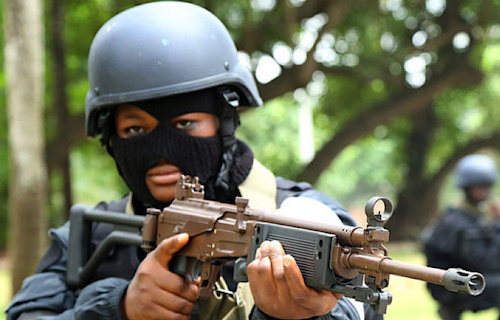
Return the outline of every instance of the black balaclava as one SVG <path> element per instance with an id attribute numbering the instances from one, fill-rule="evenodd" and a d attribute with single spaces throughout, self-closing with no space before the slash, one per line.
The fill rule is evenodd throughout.
<path id="1" fill-rule="evenodd" d="M 210 137 L 201 137 L 193 136 L 172 127 L 168 123 L 171 118 L 190 112 L 203 112 L 215 114 L 220 117 L 226 103 L 215 90 L 202 90 L 195 92 L 135 103 L 136 106 L 144 110 L 156 118 L 160 123 L 149 133 L 126 139 L 119 137 L 114 128 L 109 137 L 108 150 L 115 160 L 119 172 L 136 199 L 140 201 L 144 207 L 154 206 L 160 209 L 168 205 L 155 199 L 151 194 L 145 182 L 146 171 L 163 160 L 177 166 L 184 175 L 198 176 L 201 182 L 205 187 L 205 198 L 213 200 L 228 202 L 234 202 L 234 197 L 238 194 L 237 187 L 245 179 L 249 172 L 253 161 L 253 155 L 250 149 L 243 143 L 238 141 L 233 163 L 230 169 L 230 188 L 224 191 L 215 186 L 222 160 L 223 149 L 221 137 L 217 135 Z"/>

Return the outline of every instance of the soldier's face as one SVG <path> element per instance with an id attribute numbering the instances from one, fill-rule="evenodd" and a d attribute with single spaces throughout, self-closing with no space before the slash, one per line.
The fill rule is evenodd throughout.
<path id="1" fill-rule="evenodd" d="M 135 106 L 128 104 L 124 104 L 117 107 L 115 118 L 116 128 L 118 136 L 125 139 L 129 139 L 150 133 L 158 125 L 159 121 L 154 117 L 145 111 Z M 161 160 L 146 171 L 145 182 L 150 192 L 155 199 L 162 202 L 171 202 L 175 197 L 176 184 L 182 173 L 178 167 L 170 163 L 165 160 Z M 196 112 L 185 114 L 169 119 L 168 123 L 171 127 L 188 134 L 192 136 L 201 137 L 210 137 L 216 135 L 219 127 L 219 122 L 218 117 L 210 113 Z"/>
<path id="2" fill-rule="evenodd" d="M 475 186 L 471 187 L 468 189 L 469 195 L 470 198 L 476 202 L 479 202 L 487 200 L 490 196 L 491 186 L 490 186 L 484 185 L 486 186 Z"/>

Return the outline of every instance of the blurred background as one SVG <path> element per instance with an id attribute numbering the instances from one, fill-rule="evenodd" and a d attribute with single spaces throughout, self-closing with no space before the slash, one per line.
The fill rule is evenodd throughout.
<path id="1" fill-rule="evenodd" d="M 258 159 L 278 175 L 311 183 L 318 189 L 336 198 L 356 216 L 360 224 L 364 223 L 364 204 L 373 195 L 390 197 L 397 208 L 387 227 L 391 233 L 391 246 L 400 257 L 414 263 L 425 264 L 421 254 L 419 236 L 424 227 L 437 216 L 442 208 L 460 200 L 460 194 L 453 186 L 453 168 L 460 158 L 471 153 L 485 153 L 499 160 L 500 123 L 500 0 L 380 0 L 376 1 L 298 0 L 200 0 L 191 2 L 209 9 L 224 22 L 234 38 L 242 59 L 254 73 L 265 105 L 258 109 L 244 110 L 238 137 L 252 146 Z M 146 1 L 130 0 L 4 0 L 1 4 L 3 26 L 0 79 L 0 307 L 5 306 L 25 275 L 32 273 L 47 244 L 46 230 L 65 222 L 71 205 L 78 202 L 90 204 L 119 198 L 128 191 L 117 173 L 114 163 L 97 140 L 88 140 L 84 134 L 84 100 L 87 89 L 86 70 L 87 56 L 92 38 L 103 23 L 118 12 Z M 436 308 L 421 283 L 406 290 L 405 284 L 395 285 L 389 287 L 394 293 L 394 311 L 389 307 L 388 319 L 433 319 Z M 23 14 L 32 18 L 23 31 L 9 26 Z M 34 112 L 22 108 L 23 98 L 34 102 Z M 33 50 L 23 50 L 22 35 L 35 46 Z M 13 68 L 15 59 L 22 59 L 26 70 Z M 30 177 L 38 177 L 35 190 L 28 188 Z M 25 72 L 33 71 L 34 80 L 26 83 Z M 493 199 L 500 200 L 499 188 L 494 188 Z M 420 307 L 423 315 L 407 306 Z M 34 153 L 18 157 L 22 150 Z M 14 261 L 26 261 L 14 269 Z M 21 130 L 17 124 L 27 121 Z M 415 303 L 417 296 L 423 304 Z"/>

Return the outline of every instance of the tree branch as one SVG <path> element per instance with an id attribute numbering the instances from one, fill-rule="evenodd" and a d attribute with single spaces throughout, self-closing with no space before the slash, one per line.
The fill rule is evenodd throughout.
<path id="1" fill-rule="evenodd" d="M 407 88 L 401 92 L 398 96 L 388 100 L 372 108 L 368 108 L 363 111 L 335 134 L 333 138 L 323 145 L 314 158 L 304 169 L 298 176 L 298 180 L 302 180 L 307 181 L 313 184 L 318 180 L 322 172 L 327 169 L 334 158 L 346 147 L 358 139 L 367 135 L 376 127 L 380 125 L 386 124 L 399 117 L 415 113 L 429 106 L 437 94 L 453 86 L 477 83 L 482 79 L 482 74 L 470 66 L 464 65 L 455 65 L 452 69 L 438 77 L 430 80 L 427 84 L 416 90 Z"/>

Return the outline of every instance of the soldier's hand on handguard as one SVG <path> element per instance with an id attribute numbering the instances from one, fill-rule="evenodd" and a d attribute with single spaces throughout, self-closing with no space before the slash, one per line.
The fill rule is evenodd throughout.
<path id="1" fill-rule="evenodd" d="M 256 305 L 265 313 L 273 317 L 281 319 L 304 319 L 329 313 L 335 306 L 342 295 L 328 291 L 318 290 L 306 286 L 301 272 L 294 258 L 290 255 L 285 254 L 282 245 L 277 241 L 264 241 L 256 253 L 256 258 L 246 267 L 251 291 Z M 324 218 L 342 224 L 337 215 L 329 208 L 318 201 L 308 198 L 289 198 L 284 201 L 278 212 L 289 215 L 304 216 L 306 212 L 308 217 L 315 219 L 320 223 Z"/>
<path id="2" fill-rule="evenodd" d="M 286 255 L 280 243 L 276 241 L 265 241 L 257 251 L 254 261 L 249 264 L 247 268 L 247 272 L 251 291 L 256 305 L 265 313 L 273 317 L 281 319 L 304 319 L 329 313 L 335 306 L 342 295 L 326 291 L 313 289 L 306 286 L 304 282 L 303 277 L 295 260 L 292 256 Z"/>
<path id="3" fill-rule="evenodd" d="M 123 299 L 123 312 L 127 320 L 146 319 L 189 319 L 198 295 L 199 285 L 190 283 L 186 280 L 169 270 L 168 265 L 174 254 L 187 244 L 189 240 L 188 234 L 180 234 L 163 240 L 143 261 L 138 268 L 134 277 L 131 282 Z"/>

